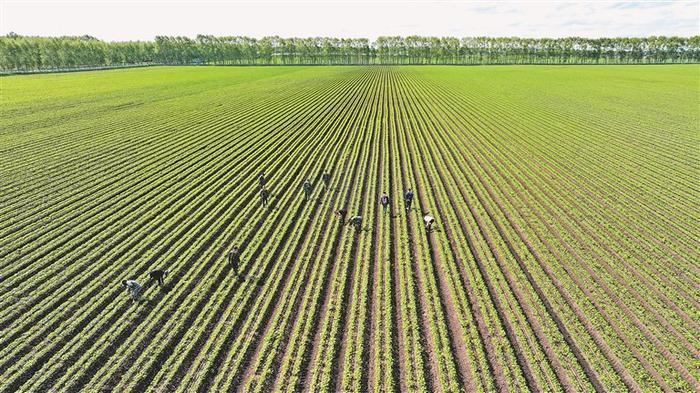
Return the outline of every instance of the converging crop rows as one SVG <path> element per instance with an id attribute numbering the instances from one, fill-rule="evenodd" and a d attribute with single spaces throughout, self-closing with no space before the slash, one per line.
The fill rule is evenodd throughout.
<path id="1" fill-rule="evenodd" d="M 700 101 L 698 65 L 673 66 L 351 67 L 163 67 L 64 74 L 2 77 L 0 117 L 0 386 L 0 392 L 99 389 L 121 391 L 583 391 L 700 391 Z M 121 283 L 132 279 L 140 288 L 133 301 Z M 148 277 L 153 270 L 167 271 L 161 285 Z"/>

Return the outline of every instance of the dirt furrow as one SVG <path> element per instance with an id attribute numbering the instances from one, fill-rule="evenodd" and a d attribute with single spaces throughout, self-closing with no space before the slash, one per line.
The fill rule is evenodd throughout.
<path id="1" fill-rule="evenodd" d="M 159 239 L 167 234 L 172 232 L 174 229 L 179 227 L 181 222 L 191 214 L 183 214 L 180 211 L 180 215 L 177 221 L 173 222 L 170 226 L 170 230 L 161 231 L 158 237 L 155 238 L 154 241 L 159 241 Z M 186 200 L 180 201 L 184 207 L 190 205 L 190 201 L 197 195 L 193 194 Z M 160 222 L 167 222 L 167 219 L 179 211 L 177 209 L 171 209 L 168 216 L 164 217 L 164 219 Z M 231 180 L 238 176 L 238 173 L 232 173 L 228 175 L 229 177 L 229 181 L 226 181 L 225 184 L 232 184 Z M 211 178 L 211 174 L 203 179 L 202 178 L 200 182 L 191 184 L 193 188 L 197 186 L 208 179 Z M 243 194 L 239 195 L 235 195 L 231 200 L 235 200 L 243 196 Z M 88 300 L 89 299 L 94 301 L 94 296 L 89 296 L 84 299 Z M 78 303 L 74 309 L 81 307 L 81 303 Z M 249 196 L 247 200 L 252 199 L 255 195 Z M 194 222 L 187 226 L 187 228 L 192 227 Z M 76 290 L 80 288 L 80 285 L 76 285 Z M 87 321 L 92 320 L 92 317 L 84 320 Z M 141 236 L 142 239 L 146 234 L 145 232 Z M 122 266 L 130 266 L 130 264 L 125 264 Z M 248 177 L 252 177 L 252 171 Z M 99 311 L 101 308 L 96 308 L 95 310 Z M 150 258 L 151 261 L 155 260 L 154 258 Z M 114 297 L 119 293 L 115 292 Z M 69 299 L 66 295 L 65 299 Z M 85 278 L 86 281 L 90 278 Z M 59 322 L 62 320 L 64 319 L 60 319 Z M 253 181 L 251 179 L 251 184 Z M 214 173 L 215 171 L 210 172 Z"/>
<path id="2" fill-rule="evenodd" d="M 395 332 L 392 338 L 392 345 L 393 351 L 396 355 L 397 367 L 397 374 L 399 383 L 400 391 L 404 392 L 408 391 L 408 386 L 406 385 L 407 377 L 406 363 L 409 361 L 413 362 L 413 359 L 406 359 L 406 345 L 402 334 L 405 330 L 401 311 L 402 307 L 400 294 L 401 292 L 399 276 L 398 246 L 399 240 L 395 220 L 392 218 L 389 225 L 390 237 L 390 252 L 389 263 L 391 264 L 392 300 L 394 307 L 394 311 L 392 315 L 392 322 L 395 327 Z M 394 163 L 399 158 L 392 156 L 390 146 L 392 146 L 392 133 L 388 132 L 388 137 L 387 149 L 389 152 L 389 178 L 390 190 L 396 190 L 394 175 Z M 413 369 L 418 369 L 414 363 Z M 411 214 L 407 210 L 405 214 Z"/>
<path id="3" fill-rule="evenodd" d="M 302 249 L 302 245 L 306 244 L 310 234 L 310 225 L 319 209 L 320 199 L 316 198 L 309 218 L 304 227 L 302 239 L 296 243 L 292 252 L 292 261 L 298 260 L 298 256 Z M 241 332 L 239 332 L 240 326 L 245 322 L 247 315 L 242 315 L 233 322 L 233 326 L 224 342 L 228 343 L 232 343 Z M 252 353 L 252 349 L 257 347 L 255 343 L 264 336 L 260 334 L 253 335 L 253 340 L 248 346 L 244 355 L 244 359 L 248 359 Z M 266 268 L 266 272 L 274 266 L 283 247 L 280 245 L 274 252 Z M 253 295 L 248 297 L 245 308 L 251 308 L 252 302 L 258 300 L 257 293 L 261 290 L 260 286 L 253 288 Z M 301 218 L 300 212 L 296 212 L 295 219 L 291 220 L 283 238 L 287 239 L 297 220 Z M 214 362 L 215 365 L 219 364 L 226 352 L 225 348 L 219 348 L 217 352 L 216 357 L 219 361 Z M 284 269 L 282 283 L 286 282 L 286 277 L 290 273 L 293 263 L 289 263 Z M 214 375 L 214 368 L 208 370 L 204 380 L 211 381 Z M 267 320 L 271 314 L 272 308 L 268 308 L 263 314 L 263 320 Z M 176 380 L 182 377 L 186 368 L 180 364 L 180 368 L 176 374 L 180 376 Z M 339 147 L 344 145 L 344 140 L 350 135 L 347 132 L 337 145 Z M 193 348 L 194 353 L 198 353 L 203 345 L 202 339 L 200 341 L 201 345 L 198 345 Z M 282 189 L 290 189 L 292 185 L 290 179 Z M 238 381 L 244 376 L 240 373 L 234 376 L 234 380 Z M 321 166 L 323 168 L 327 167 L 328 162 L 326 158 Z M 253 254 L 256 255 L 260 251 L 264 244 L 261 243 L 258 250 Z M 204 387 L 208 386 L 210 382 L 204 382 L 200 386 Z M 274 231 L 273 227 L 266 237 L 270 237 Z M 279 286 L 275 290 L 278 294 L 283 286 Z M 320 179 L 320 173 L 315 180 L 316 184 Z M 246 370 L 246 367 L 239 367 L 239 371 Z M 199 374 L 199 370 L 200 364 L 194 374 Z M 196 357 L 193 353 L 190 358 Z M 321 192 L 326 192 L 325 187 Z M 269 275 L 265 272 L 264 276 Z M 169 384 L 173 384 L 172 380 Z"/>
<path id="4" fill-rule="evenodd" d="M 257 197 L 256 192 L 251 192 L 243 202 L 244 205 L 252 200 L 252 199 Z M 240 203 L 242 201 L 238 201 L 232 198 L 227 198 L 228 202 L 225 204 L 221 203 L 224 201 L 219 201 L 220 206 L 222 204 L 227 208 L 235 201 Z M 111 346 L 109 351 L 116 351 L 116 346 Z M 190 226 L 194 225 L 197 220 L 192 220 Z M 236 216 L 231 216 L 228 220 L 230 224 L 230 221 Z M 253 171 L 251 171 L 249 176 L 252 180 L 252 175 Z M 223 198 L 227 194 L 223 193 L 220 198 Z M 122 335 L 125 340 L 129 335 Z M 234 184 L 233 182 L 229 181 L 225 184 Z M 298 139 L 295 143 L 301 143 Z M 273 167 L 273 173 L 276 171 Z M 207 270 L 201 270 L 202 273 Z M 93 362 L 94 365 L 98 364 Z M 278 160 L 280 163 L 282 162 Z M 233 176 L 235 175 L 230 175 Z M 161 322 L 162 324 L 162 319 Z"/>
<path id="5" fill-rule="evenodd" d="M 260 346 L 252 342 L 251 349 L 251 353 L 250 358 L 251 360 L 245 368 L 245 372 L 238 378 L 234 377 L 233 381 L 241 381 L 241 387 L 244 386 L 244 381 L 250 380 L 255 372 L 254 367 L 256 363 L 255 359 L 259 357 Z M 262 330 L 262 333 L 255 337 L 263 337 L 270 328 L 270 318 L 274 310 L 270 309 L 268 316 L 265 320 L 265 325 Z M 321 229 L 321 233 L 327 233 L 327 227 L 333 224 L 334 220 L 332 218 L 328 218 L 323 221 L 323 225 Z M 345 179 L 345 175 L 347 172 L 347 167 L 348 161 L 344 160 L 343 168 L 337 172 L 342 176 L 341 179 Z M 335 206 L 339 194 L 334 192 L 330 205 L 331 207 Z M 301 297 L 299 295 L 294 302 L 291 308 L 296 308 Z M 336 239 L 342 232 L 342 225 L 336 233 Z M 351 180 L 349 189 L 352 189 L 353 184 Z M 357 167 L 353 168 L 353 173 L 356 173 Z M 309 226 L 310 224 L 313 218 L 309 218 Z M 310 273 L 310 269 L 306 269 L 307 274 Z M 342 141 L 339 145 L 345 145 Z M 348 132 L 348 136 L 352 133 Z"/>
<path id="6" fill-rule="evenodd" d="M 321 306 L 314 311 L 318 314 L 313 318 L 315 322 L 311 328 L 314 338 L 311 344 L 303 350 L 302 358 L 309 361 L 307 366 L 302 368 L 301 374 L 299 380 L 303 382 L 305 392 L 309 390 L 311 381 L 308 377 L 309 365 L 315 364 L 320 350 L 321 334 L 321 321 L 327 318 L 329 303 L 330 299 L 327 293 L 329 286 L 324 284 L 322 291 L 322 295 L 323 301 Z M 348 266 L 344 275 L 346 281 L 344 290 L 340 304 L 346 312 L 340 315 L 345 315 L 347 311 L 347 304 L 346 299 L 350 288 L 348 284 L 352 277 L 354 266 L 357 261 L 357 248 L 360 241 L 359 231 L 354 231 L 353 239 L 349 255 L 349 261 Z M 328 262 L 334 265 L 332 269 L 328 269 L 327 275 L 324 280 L 325 284 L 334 273 L 330 272 L 340 265 L 334 257 Z M 369 190 L 368 183 L 371 176 L 366 172 L 359 190 Z M 373 149 L 377 136 L 374 129 L 371 129 L 370 149 Z M 369 152 L 364 167 L 367 172 L 371 167 L 371 162 L 372 152 Z M 361 198 L 358 211 L 363 212 L 367 198 Z M 327 350 L 335 350 L 336 343 L 332 346 Z M 341 317 L 341 326 L 344 325 L 344 317 Z M 335 377 L 331 384 L 335 385 Z M 338 359 L 334 359 L 336 364 Z M 366 128 L 365 132 L 369 132 Z"/>
<path id="7" fill-rule="evenodd" d="M 576 256 L 582 266 L 584 266 L 594 279 L 609 295 L 613 300 L 623 311 L 627 317 L 632 319 L 636 326 L 641 330 L 645 337 L 655 344 L 655 345 L 669 361 L 678 372 L 693 386 L 698 386 L 697 382 L 669 351 L 660 343 L 656 337 L 652 334 L 648 330 L 629 309 L 606 285 L 588 266 L 574 250 L 569 247 L 561 238 L 558 239 L 562 242 L 572 255 Z M 481 179 L 477 172 L 475 172 L 480 181 L 492 198 L 495 198 L 489 185 Z M 513 221 L 509 216 L 510 213 L 506 210 L 502 210 L 511 226 Z M 569 334 L 565 334 L 565 338 L 568 344 L 571 346 L 573 342 Z M 502 235 L 513 252 L 514 248 L 506 238 L 503 232 Z M 565 327 L 561 321 L 557 321 L 557 325 L 560 326 L 560 330 Z M 577 349 L 574 354 L 578 353 L 577 358 L 582 359 L 584 358 Z M 547 308 L 552 306 L 547 307 L 548 302 L 544 296 L 539 297 L 544 301 Z M 497 219 L 492 218 L 492 221 L 497 224 L 497 229 L 501 225 L 497 223 Z M 591 372 L 590 366 L 588 366 L 583 368 L 588 370 L 586 371 Z M 593 381 L 597 381 L 597 379 L 593 378 L 589 374 L 589 378 Z M 542 217 L 539 217 L 541 221 L 547 223 Z M 513 227 L 517 232 L 520 228 Z M 535 289 L 538 293 L 540 292 L 536 286 Z M 471 167 L 471 165 L 467 160 L 467 164 Z M 467 179 L 471 185 L 471 180 Z M 522 261 L 517 261 L 522 265 Z M 524 236 L 520 232 L 521 237 Z M 529 276 L 529 272 L 525 274 Z M 573 350 L 576 347 L 572 347 Z M 525 268 L 524 265 L 521 267 Z M 477 193 L 479 192 L 475 189 Z M 533 281 L 529 278 L 531 282 Z"/>
<path id="8" fill-rule="evenodd" d="M 376 367 L 373 354 L 375 350 L 371 337 L 373 332 L 377 332 L 376 319 L 375 315 L 381 315 L 381 310 L 378 310 L 377 301 L 375 294 L 375 282 L 382 282 L 378 271 L 381 263 L 378 237 L 380 232 L 378 227 L 379 219 L 379 208 L 371 193 L 368 200 L 375 202 L 372 236 L 370 248 L 370 254 L 368 259 L 370 276 L 368 280 L 368 291 L 365 306 L 367 310 L 364 332 L 353 332 L 362 339 L 362 365 L 368 367 L 362 372 L 361 389 L 367 392 L 369 381 L 374 381 Z M 337 386 L 342 384 L 347 347 L 353 340 L 348 339 L 350 327 L 348 323 L 344 323 L 339 343 L 340 347 L 338 356 L 334 358 L 334 362 L 337 366 L 337 372 L 329 389 L 337 391 Z M 379 195 L 381 191 L 380 187 L 382 183 L 380 179 L 383 174 L 384 164 L 384 154 L 380 141 L 378 151 L 379 162 L 375 182 L 374 196 Z M 356 276 L 360 272 L 359 268 L 357 273 L 353 273 L 350 282 L 346 283 L 346 291 L 354 287 Z M 347 311 L 349 291 L 343 295 L 344 302 L 343 309 Z M 382 116 L 375 110 L 375 121 L 369 127 L 376 127 L 376 118 Z M 377 132 L 381 139 L 383 131 L 380 127 Z M 385 81 L 381 78 L 378 86 L 383 86 Z"/>
<path id="9" fill-rule="evenodd" d="M 662 297 L 666 299 L 666 303 L 672 308 L 687 322 L 697 328 L 697 324 L 691 319 L 664 295 L 658 292 L 655 286 L 649 286 L 653 291 Z M 573 222 L 582 225 L 581 221 L 571 214 L 570 210 L 562 208 L 558 201 L 560 198 L 553 198 L 552 200 L 554 205 L 559 207 Z M 617 254 L 606 243 L 602 242 L 598 236 L 593 232 L 589 230 L 588 234 L 592 236 L 594 240 L 598 239 L 599 244 L 602 244 L 605 249 L 609 251 L 613 255 Z M 633 275 L 649 285 L 648 281 L 639 274 L 636 269 L 630 267 L 629 269 Z M 520 185 L 530 191 L 530 185 L 519 178 L 516 178 Z M 506 180 L 515 192 L 519 192 L 518 187 L 514 187 L 507 176 L 502 177 Z M 494 164 L 486 154 L 486 158 L 496 170 L 500 172 L 499 166 Z M 668 285 L 673 285 L 662 275 L 656 275 L 659 277 Z M 540 165 L 539 168 L 547 174 L 551 171 L 546 167 Z M 493 154 L 493 150 L 489 149 L 488 143 L 480 145 Z M 540 201 L 541 205 L 549 209 L 549 204 Z M 618 255 L 618 260 L 625 263 L 624 259 Z M 447 117 L 451 117 L 451 112 L 446 112 Z M 563 199 L 570 199 L 567 195 L 563 195 Z M 588 246 L 583 240 L 579 241 L 585 246 Z M 462 113 L 458 110 L 453 113 Z M 664 321 L 660 321 L 663 325 L 665 322 L 665 318 Z M 544 176 L 545 182 L 548 177 Z M 537 197 L 537 193 L 532 194 Z M 697 305 L 697 301 L 693 303 Z M 642 260 L 637 257 L 641 262 Z M 552 214 L 550 208 L 550 214 Z"/>
<path id="10" fill-rule="evenodd" d="M 639 388 L 631 379 L 631 378 L 624 368 L 619 364 L 619 361 L 615 360 L 616 358 L 615 357 L 611 357 L 611 362 L 614 366 L 617 365 L 616 371 L 617 370 L 622 374 L 625 379 L 626 379 L 629 386 L 630 387 L 635 389 L 632 390 L 638 390 Z M 525 243 L 534 255 L 537 256 L 539 255 L 534 250 L 530 244 L 531 243 L 525 239 L 527 238 L 524 238 Z M 600 344 L 600 343 L 604 343 L 604 340 L 595 334 L 595 335 L 599 339 L 595 340 Z M 592 294 L 588 293 L 586 293 L 586 295 L 589 299 L 593 299 L 593 298 Z M 547 223 L 547 222 L 543 217 L 539 216 L 538 216 L 541 221 Z M 584 317 L 582 313 L 578 315 L 583 318 L 584 322 L 586 320 L 585 315 Z M 545 265 L 544 264 L 540 258 L 537 258 L 541 265 Z M 591 330 L 591 334 L 592 333 L 596 330 L 588 325 Z M 509 219 L 508 215 L 507 210 L 503 210 L 507 217 Z M 564 239 L 559 238 L 560 242 L 564 244 L 566 243 L 562 240 Z M 603 352 L 611 353 L 610 352 L 609 348 Z M 551 277 L 554 279 L 555 276 L 551 275 L 551 271 L 550 273 Z M 507 220 L 512 223 L 512 219 Z M 470 183 L 471 185 L 471 181 L 467 178 L 467 179 Z M 620 333 L 618 329 L 618 334 L 622 334 Z M 474 189 L 473 185 L 472 184 L 472 189 Z M 496 198 L 493 195 L 492 198 Z M 470 166 L 471 168 L 471 164 L 468 163 Z M 578 285 L 581 286 L 580 282 Z M 556 233 L 555 231 L 552 233 Z"/>
<path id="11" fill-rule="evenodd" d="M 448 334 L 452 351 L 456 356 L 455 360 L 460 379 L 459 384 L 469 392 L 477 390 L 472 377 L 471 363 L 467 351 L 467 345 L 464 339 L 465 334 L 457 315 L 457 306 L 448 287 L 448 280 L 442 267 L 443 263 L 435 237 L 435 231 L 426 231 L 425 235 L 432 265 L 433 279 L 438 285 L 442 310 L 448 322 Z M 421 212 L 428 212 L 426 202 L 427 196 L 422 182 L 416 171 L 415 165 L 412 165 L 410 174 L 415 182 L 416 186 L 417 199 Z M 415 159 L 417 165 L 422 165 L 421 155 L 417 154 L 408 138 L 404 134 L 405 144 L 408 148 L 407 154 Z M 415 113 L 411 108 L 405 107 L 407 112 L 411 114 L 410 118 L 415 119 Z"/>

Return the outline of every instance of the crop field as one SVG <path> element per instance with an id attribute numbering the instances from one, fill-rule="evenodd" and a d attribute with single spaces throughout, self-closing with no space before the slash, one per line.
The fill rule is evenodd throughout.
<path id="1" fill-rule="evenodd" d="M 700 65 L 677 66 L 165 67 L 0 78 L 0 392 L 78 391 L 245 392 L 288 391 L 700 391 Z M 340 222 L 333 211 L 342 207 L 363 218 L 361 231 Z M 141 301 L 133 302 L 120 282 L 131 278 L 144 285 Z M 271 204 L 262 207 L 256 176 L 265 171 Z M 242 247 L 238 276 L 225 258 L 233 243 Z M 149 270 L 168 269 L 164 287 L 147 283 Z M 410 188 L 416 193 L 410 211 L 403 208 L 403 191 Z M 313 185 L 311 199 L 305 202 L 301 183 L 308 178 Z M 390 212 L 385 214 L 378 200 L 384 192 L 391 198 Z M 426 213 L 436 218 L 432 232 L 422 224 Z M 328 187 L 320 179 L 324 169 L 331 174 Z"/>

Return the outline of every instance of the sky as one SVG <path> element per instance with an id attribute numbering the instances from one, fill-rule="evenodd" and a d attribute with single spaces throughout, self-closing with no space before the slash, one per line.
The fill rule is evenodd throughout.
<path id="1" fill-rule="evenodd" d="M 336 0 L 275 1 L 193 0 L 77 0 L 70 1 L 0 0 L 0 36 L 12 32 L 24 35 L 54 36 L 59 35 L 90 35 L 108 41 L 151 40 L 157 35 L 181 35 L 194 37 L 198 34 L 227 35 L 302 37 L 322 36 L 375 38 L 380 35 L 477 36 L 563 37 L 568 36 L 601 37 L 668 35 L 690 36 L 700 34 L 700 0 L 648 1 L 609 1 L 605 0 L 575 1 L 484 1 L 362 0 L 358 1 Z"/>

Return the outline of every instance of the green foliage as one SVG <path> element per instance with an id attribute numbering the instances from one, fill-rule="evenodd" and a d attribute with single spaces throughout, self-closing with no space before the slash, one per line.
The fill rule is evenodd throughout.
<path id="1" fill-rule="evenodd" d="M 698 64 L 665 66 L 359 67 L 157 67 L 96 72 L 3 76 L 0 117 L 0 331 L 0 393 L 19 391 L 359 391 L 617 391 L 696 390 L 700 369 L 700 306 L 699 233 L 700 104 Z M 142 302 L 133 304 L 119 284 L 122 279 L 146 280 L 146 271 L 167 267 L 166 289 L 146 285 Z M 364 217 L 362 232 L 340 224 L 332 212 L 341 206 Z M 242 244 L 241 275 L 235 278 L 223 255 L 231 244 Z M 265 171 L 272 206 L 261 208 L 256 176 Z M 401 194 L 410 187 L 415 193 L 412 211 L 403 210 Z M 308 177 L 315 186 L 308 202 L 300 195 L 301 184 Z M 383 214 L 378 198 L 385 192 L 391 197 L 392 214 Z M 433 233 L 426 232 L 421 219 L 428 212 L 437 219 Z M 329 187 L 319 185 L 323 171 L 332 173 Z M 173 43 L 160 39 L 160 50 Z"/>

